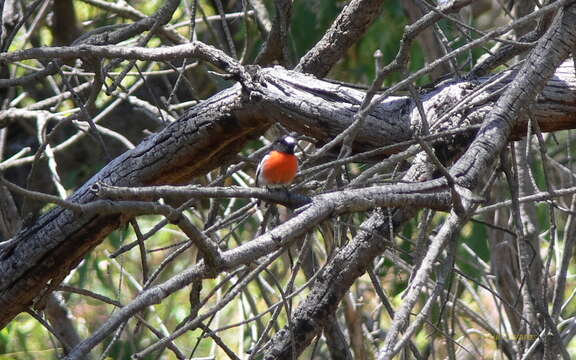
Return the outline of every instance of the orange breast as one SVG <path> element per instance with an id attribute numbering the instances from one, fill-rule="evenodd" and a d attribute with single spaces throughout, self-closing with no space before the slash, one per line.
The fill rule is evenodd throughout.
<path id="1" fill-rule="evenodd" d="M 296 155 L 275 151 L 271 151 L 268 156 L 269 156 L 262 170 L 265 178 L 269 184 L 288 184 L 292 182 L 298 170 L 298 163 Z"/>

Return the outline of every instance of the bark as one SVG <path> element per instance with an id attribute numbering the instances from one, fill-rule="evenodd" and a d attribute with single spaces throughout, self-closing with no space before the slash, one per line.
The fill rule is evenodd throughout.
<path id="1" fill-rule="evenodd" d="M 222 163 L 235 154 L 250 137 L 264 130 L 268 124 L 261 116 L 239 112 L 238 117 L 234 115 L 234 110 L 238 110 L 242 100 L 237 86 L 203 103 L 201 107 L 195 108 L 179 121 L 171 124 L 161 132 L 143 141 L 137 148 L 122 155 L 111 162 L 75 193 L 69 200 L 78 203 L 85 203 L 96 199 L 89 187 L 98 182 L 119 185 L 170 184 L 180 183 L 202 174 Z M 43 216 L 32 226 L 19 233 L 15 238 L 14 246 L 3 249 L 0 268 L 13 277 L 3 277 L 0 285 L 2 294 L 0 301 L 4 308 L 0 326 L 5 326 L 13 317 L 31 304 L 34 297 L 41 293 L 42 289 L 49 284 L 53 286 L 82 260 L 84 255 L 95 246 L 109 233 L 127 220 L 119 215 L 100 215 L 86 216 L 61 208 L 56 208 Z"/>
<path id="2" fill-rule="evenodd" d="M 22 226 L 21 220 L 18 214 L 17 208 L 11 194 L 5 186 L 0 185 L 0 239 L 7 239 L 17 232 Z"/>
<path id="3" fill-rule="evenodd" d="M 55 0 L 53 7 L 54 16 L 52 30 L 54 38 L 54 46 L 70 45 L 80 34 L 80 30 L 78 26 L 73 0 Z"/>
<path id="4" fill-rule="evenodd" d="M 286 66 L 288 62 L 288 37 L 292 8 L 292 2 L 288 0 L 283 0 L 281 1 L 276 1 L 275 6 L 276 14 L 274 22 L 269 32 L 268 31 L 266 42 L 263 49 L 256 58 L 255 63 L 263 66 L 272 64 L 276 61 L 280 64 Z"/>
<path id="5" fill-rule="evenodd" d="M 349 47 L 354 44 L 359 37 L 359 34 L 364 34 L 368 27 L 380 14 L 384 0 L 352 0 L 340 14 L 331 27 L 322 38 L 300 61 L 296 69 L 305 73 L 312 73 L 322 77 L 326 75 L 336 62 L 340 60 Z"/>
<path id="6" fill-rule="evenodd" d="M 366 272 L 375 256 L 384 252 L 388 245 L 387 239 L 390 221 L 396 226 L 403 220 L 403 216 L 392 220 L 385 211 L 379 210 L 363 223 L 354 240 L 340 250 L 316 279 L 311 292 L 299 305 L 292 317 L 292 324 L 290 328 L 286 327 L 281 330 L 274 336 L 271 348 L 266 352 L 264 359 L 268 360 L 277 359 L 289 359 L 293 356 L 292 349 L 296 349 L 296 356 L 301 353 L 328 322 L 331 316 L 335 311 L 343 297 L 356 279 Z M 288 334 L 291 328 L 293 335 Z M 290 343 L 293 336 L 294 344 Z"/>
<path id="7" fill-rule="evenodd" d="M 482 183 L 486 172 L 493 167 L 496 156 L 501 152 L 523 115 L 521 111 L 525 111 L 555 70 L 568 55 L 576 39 L 574 26 L 575 16 L 571 8 L 567 8 L 557 18 L 551 29 L 528 59 L 522 69 L 521 76 L 517 76 L 507 89 L 488 116 L 475 140 L 465 154 L 452 169 L 451 174 L 458 179 L 459 183 L 474 191 Z M 327 315 L 333 313 L 353 282 L 363 273 L 376 256 L 384 251 L 385 243 L 379 238 L 386 238 L 386 219 L 378 219 L 378 212 L 360 227 L 369 230 L 361 232 L 352 243 L 345 247 L 331 260 L 318 278 L 307 298 L 299 305 L 292 318 L 291 326 L 283 329 L 274 337 L 272 347 L 265 356 L 266 360 L 279 359 L 288 359 L 302 352 L 325 325 Z M 468 219 L 467 209 L 471 209 L 472 205 L 466 200 L 462 214 L 452 213 L 435 237 L 423 263 L 405 295 L 403 304 L 395 315 L 379 357 L 381 359 L 391 359 L 403 345 L 397 339 L 408 323 L 410 314 L 428 277 L 434 262 L 443 247 L 451 241 Z M 291 329 L 290 337 L 285 333 Z M 403 338 L 411 335 L 408 331 Z M 431 129 L 435 125 L 431 120 Z M 414 329 L 415 321 L 410 328 Z"/>
<path id="8" fill-rule="evenodd" d="M 131 186 L 185 183 L 229 161 L 249 140 L 261 134 L 272 121 L 278 121 L 289 128 L 314 137 L 320 142 L 326 141 L 350 124 L 362 98 L 362 92 L 325 82 L 312 77 L 276 68 L 257 71 L 252 89 L 236 85 L 203 102 L 180 119 L 144 141 L 136 148 L 123 154 L 111 162 L 76 192 L 69 200 L 78 203 L 86 203 L 96 199 L 90 188 L 97 182 L 120 186 Z M 127 220 L 127 215 L 86 215 L 57 207 L 41 217 L 36 223 L 22 231 L 9 243 L 0 247 L 0 273 L 5 274 L 0 281 L 0 327 L 5 326 L 12 318 L 32 304 L 35 298 L 54 287 L 80 262 L 85 254 L 100 243 L 104 237 Z M 406 97 L 393 97 L 382 103 L 366 120 L 355 142 L 355 151 L 368 150 L 411 138 L 420 126 L 414 104 Z M 552 131 L 574 127 L 576 102 L 574 94 L 574 68 L 568 61 L 559 69 L 543 91 L 534 111 L 543 131 Z M 484 103 L 477 105 L 472 112 L 456 113 L 447 120 L 454 124 L 436 123 L 446 111 L 453 109 L 457 103 L 476 89 L 487 79 L 477 81 L 448 83 L 422 97 L 432 129 L 436 131 L 459 124 L 463 126 L 480 122 L 495 100 L 494 96 L 486 98 Z M 489 87 L 486 94 L 493 94 L 497 88 Z M 518 128 L 517 137 L 522 134 Z"/>
<path id="9" fill-rule="evenodd" d="M 424 29 L 417 38 L 419 45 L 423 48 L 423 52 L 427 63 L 431 63 L 445 55 L 445 51 L 443 51 L 442 45 L 435 34 L 433 28 Z M 409 17 L 412 23 L 423 16 L 427 12 L 419 6 L 419 2 L 414 0 L 401 2 L 405 11 Z M 430 74 L 431 78 L 435 80 L 450 73 L 450 66 L 448 63 L 444 63 L 433 70 Z"/>
<path id="10" fill-rule="evenodd" d="M 57 338 L 62 340 L 65 342 L 64 347 L 67 350 L 71 349 L 78 345 L 82 341 L 74 325 L 76 322 L 70 310 L 66 306 L 62 298 L 58 293 L 54 292 L 48 296 L 45 312 L 46 317 L 54 330 L 57 334 Z M 91 354 L 86 354 L 84 359 L 89 360 L 93 358 L 89 355 Z"/>
<path id="11" fill-rule="evenodd" d="M 538 115 L 538 105 L 533 106 L 533 102 L 546 86 L 549 79 L 556 77 L 556 70 L 568 56 L 569 52 L 573 50 L 573 45 L 576 34 L 575 24 L 576 20 L 575 10 L 572 5 L 563 9 L 545 36 L 539 41 L 538 46 L 527 59 L 521 70 L 521 76 L 511 84 L 512 90 L 508 89 L 495 104 L 495 111 L 491 112 L 479 132 L 480 136 L 475 139 L 466 153 L 452 169 L 452 173 L 457 176 L 462 185 L 472 187 L 477 183 L 482 171 L 488 169 L 490 164 L 517 130 L 519 126 L 526 127 L 526 118 L 521 111 L 531 111 L 535 108 Z M 544 131 L 549 131 L 548 129 L 540 128 Z"/>

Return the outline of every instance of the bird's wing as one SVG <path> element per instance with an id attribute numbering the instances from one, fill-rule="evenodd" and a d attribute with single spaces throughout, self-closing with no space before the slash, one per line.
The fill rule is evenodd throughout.
<path id="1" fill-rule="evenodd" d="M 269 158 L 269 154 L 265 156 L 264 156 L 260 162 L 257 168 L 256 174 L 255 185 L 257 187 L 266 181 L 264 181 L 264 179 L 261 179 L 263 169 L 263 165 L 268 158 Z"/>

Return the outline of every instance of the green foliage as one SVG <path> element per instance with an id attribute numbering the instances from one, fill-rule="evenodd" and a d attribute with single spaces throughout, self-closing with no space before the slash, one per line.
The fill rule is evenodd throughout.
<path id="1" fill-rule="evenodd" d="M 294 2 L 293 13 L 291 28 L 291 38 L 295 52 L 295 56 L 298 60 L 316 43 L 320 40 L 336 16 L 338 15 L 343 3 L 342 1 L 326 0 L 314 0 L 310 1 L 298 1 Z"/>
<path id="2" fill-rule="evenodd" d="M 490 257 L 487 240 L 486 226 L 473 222 L 466 225 L 462 232 L 462 236 L 459 240 L 468 247 L 469 247 L 472 253 L 465 250 L 463 246 L 458 246 L 457 259 L 457 264 L 460 270 L 468 276 L 476 281 L 481 282 L 481 280 L 485 275 L 484 271 L 479 267 L 476 258 L 477 257 L 486 262 L 489 262 Z"/>
<path id="3" fill-rule="evenodd" d="M 381 16 L 377 19 L 369 29 L 364 37 L 349 49 L 345 58 L 335 66 L 331 73 L 335 77 L 340 80 L 351 83 L 369 85 L 375 76 L 375 64 L 374 53 L 379 49 L 383 54 L 383 64 L 385 65 L 391 62 L 395 57 L 399 48 L 404 28 L 407 23 L 407 19 L 403 12 L 401 3 L 397 1 L 389 1 L 385 6 Z M 416 44 L 411 59 L 411 69 L 417 69 L 423 62 L 423 57 Z M 401 74 L 395 73 L 386 79 L 384 86 L 390 86 L 402 78 Z"/>

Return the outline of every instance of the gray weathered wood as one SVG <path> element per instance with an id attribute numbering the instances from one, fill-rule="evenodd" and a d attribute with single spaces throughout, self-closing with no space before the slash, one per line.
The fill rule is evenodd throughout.
<path id="1" fill-rule="evenodd" d="M 180 119 L 111 162 L 72 195 L 70 201 L 85 203 L 96 199 L 90 189 L 97 182 L 121 186 L 184 183 L 227 162 L 251 139 L 261 134 L 271 122 L 278 121 L 289 128 L 314 137 L 320 142 L 328 141 L 348 126 L 362 99 L 363 92 L 276 67 L 257 71 L 254 88 L 246 89 L 237 84 L 201 103 Z M 35 298 L 58 284 L 64 276 L 81 261 L 85 254 L 99 244 L 103 238 L 127 220 L 126 215 L 104 215 L 88 216 L 57 207 L 20 232 L 9 244 L 0 245 L 0 327 L 5 326 L 12 318 L 32 304 Z M 367 119 L 357 137 L 355 151 L 368 150 L 411 138 L 420 128 L 419 118 L 411 101 L 406 97 L 392 97 L 379 105 Z M 463 126 L 479 122 L 497 98 L 497 93 L 472 109 L 463 110 L 437 124 L 442 115 L 457 106 L 458 102 L 482 85 L 488 79 L 482 79 L 474 82 L 458 82 L 444 84 L 422 97 L 432 129 L 452 128 L 458 121 Z M 544 90 L 534 110 L 543 130 L 553 131 L 574 127 L 576 102 L 574 91 L 576 82 L 572 62 L 566 62 L 556 73 L 555 77 Z M 487 89 L 486 94 L 493 95 L 500 85 Z M 472 100 L 482 98 L 483 94 L 476 94 Z M 515 134 L 522 136 L 521 127 Z M 445 120 L 451 124 L 443 126 Z"/>

